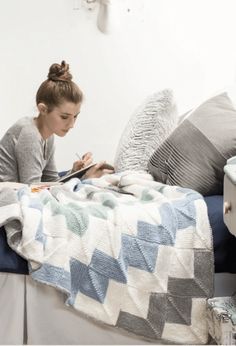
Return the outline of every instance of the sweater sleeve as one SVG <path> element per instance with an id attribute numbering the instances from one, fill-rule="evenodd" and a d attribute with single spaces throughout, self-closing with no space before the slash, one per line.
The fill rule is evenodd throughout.
<path id="1" fill-rule="evenodd" d="M 44 157 L 45 156 L 44 149 L 42 142 L 39 137 L 35 135 L 35 132 L 26 128 L 22 130 L 15 147 L 15 154 L 17 162 L 18 170 L 19 182 L 29 184 L 41 182 L 43 177 L 45 168 L 46 168 L 46 173 L 51 170 L 51 181 L 54 180 L 56 181 L 58 178 L 57 172 L 55 171 L 54 158 L 53 160 L 54 151 L 49 157 L 51 158 L 47 161 Z M 53 173 L 55 178 L 52 178 Z M 52 150 L 54 148 L 48 148 Z"/>

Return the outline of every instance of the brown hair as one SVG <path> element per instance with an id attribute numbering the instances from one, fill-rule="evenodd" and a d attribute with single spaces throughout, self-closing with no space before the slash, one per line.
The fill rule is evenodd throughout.
<path id="1" fill-rule="evenodd" d="M 60 65 L 56 63 L 52 64 L 49 70 L 48 77 L 40 86 L 37 92 L 36 97 L 36 104 L 43 103 L 47 106 L 50 111 L 55 107 L 60 105 L 63 101 L 67 101 L 72 102 L 76 104 L 82 102 L 83 98 L 83 94 L 78 85 L 73 82 L 71 73 L 69 71 L 69 65 L 63 60 Z"/>

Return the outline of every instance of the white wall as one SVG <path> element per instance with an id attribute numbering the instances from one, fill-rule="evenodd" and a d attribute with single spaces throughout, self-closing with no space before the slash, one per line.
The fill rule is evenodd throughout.
<path id="1" fill-rule="evenodd" d="M 120 28 L 109 35 L 102 34 L 96 27 L 97 8 L 92 14 L 84 9 L 74 10 L 74 0 L 0 0 L 0 102 L 1 136 L 10 125 L 22 116 L 36 114 L 34 99 L 38 86 L 46 77 L 50 64 L 65 59 L 70 65 L 74 79 L 80 86 L 86 97 L 77 125 L 65 138 L 58 138 L 56 157 L 59 169 L 69 168 L 78 150 L 81 154 L 91 149 L 96 160 L 106 159 L 112 163 L 120 135 L 129 117 L 139 104 L 152 92 L 168 87 L 174 89 L 180 113 L 184 112 L 212 93 L 235 81 L 236 69 L 236 0 L 113 0 L 119 2 L 117 15 L 121 22 Z"/>

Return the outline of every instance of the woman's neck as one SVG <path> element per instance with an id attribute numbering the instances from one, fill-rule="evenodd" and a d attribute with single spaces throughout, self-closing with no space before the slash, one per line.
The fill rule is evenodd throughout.
<path id="1" fill-rule="evenodd" d="M 38 130 L 41 135 L 41 137 L 45 140 L 49 138 L 52 134 L 52 133 L 47 127 L 45 124 L 44 119 L 43 121 L 43 116 L 44 115 L 40 114 L 38 116 L 34 118 L 34 121 L 36 126 Z"/>

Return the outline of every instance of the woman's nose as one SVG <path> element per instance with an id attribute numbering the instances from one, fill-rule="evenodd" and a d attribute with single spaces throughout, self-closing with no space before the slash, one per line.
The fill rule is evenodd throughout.
<path id="1" fill-rule="evenodd" d="M 69 128 L 73 128 L 75 123 L 75 120 L 73 119 L 72 118 L 69 122 Z"/>

